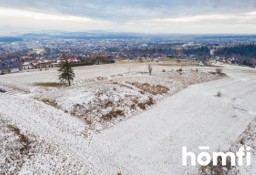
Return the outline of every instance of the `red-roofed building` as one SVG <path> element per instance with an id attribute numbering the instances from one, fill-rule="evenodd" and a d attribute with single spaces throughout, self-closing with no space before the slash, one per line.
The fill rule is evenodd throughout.
<path id="1" fill-rule="evenodd" d="M 76 59 L 78 58 L 68 58 L 68 61 L 71 63 L 75 63 L 80 62 Z"/>

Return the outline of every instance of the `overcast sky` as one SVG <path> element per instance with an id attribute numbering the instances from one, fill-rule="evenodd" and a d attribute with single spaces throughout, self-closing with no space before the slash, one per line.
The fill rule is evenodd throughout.
<path id="1" fill-rule="evenodd" d="M 256 0 L 248 0 L 244 1 L 238 0 L 90 0 L 46 0 L 42 1 L 30 0 L 0 0 L 0 36 L 12 32 L 25 32 L 51 30 L 78 31 L 95 30 L 103 30 L 117 32 L 130 32 L 153 33 L 228 33 L 256 34 Z"/>

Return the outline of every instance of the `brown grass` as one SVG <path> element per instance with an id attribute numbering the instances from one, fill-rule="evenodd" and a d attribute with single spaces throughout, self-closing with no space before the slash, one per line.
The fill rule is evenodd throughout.
<path id="1" fill-rule="evenodd" d="M 136 109 L 136 105 L 134 104 L 132 104 L 131 107 L 131 109 L 135 110 Z"/>
<path id="2" fill-rule="evenodd" d="M 20 133 L 20 129 L 13 125 L 6 125 L 6 127 L 10 129 L 12 131 L 17 135 L 21 134 Z"/>
<path id="3" fill-rule="evenodd" d="M 113 119 L 113 118 L 117 118 L 119 116 L 123 116 L 124 114 L 125 113 L 121 110 L 112 110 L 112 111 L 102 116 L 102 119 L 105 121 L 109 121 Z"/>
<path id="4" fill-rule="evenodd" d="M 43 98 L 42 100 L 41 98 L 41 101 L 48 105 L 50 105 L 56 108 L 60 108 L 56 100 L 51 99 L 47 98 Z"/>
<path id="5" fill-rule="evenodd" d="M 73 107 L 70 113 L 72 116 L 84 117 L 84 116 L 86 113 L 85 107 L 84 106 L 79 104 L 75 104 L 74 106 L 73 104 Z"/>
<path id="6" fill-rule="evenodd" d="M 23 145 L 21 149 L 20 147 L 20 153 L 24 155 L 25 154 L 27 155 L 29 151 L 29 145 L 30 143 L 28 137 L 23 134 L 21 134 L 20 129 L 13 125 L 7 125 L 6 127 L 16 134 L 19 138 L 19 143 L 20 141 L 21 145 Z"/>
<path id="7" fill-rule="evenodd" d="M 64 83 L 54 82 L 40 82 L 38 83 L 34 83 L 34 86 L 47 87 L 61 87 L 66 85 Z"/>
<path id="8" fill-rule="evenodd" d="M 151 94 L 155 95 L 159 95 L 167 93 L 169 90 L 170 89 L 166 87 L 161 85 L 151 85 L 147 83 L 130 82 L 129 82 L 127 82 L 127 83 L 132 85 L 144 91 L 145 92 L 151 93 Z"/>
<path id="9" fill-rule="evenodd" d="M 86 124 L 90 126 L 91 125 L 93 124 L 93 121 L 88 119 L 86 120 Z"/>
<path id="10" fill-rule="evenodd" d="M 139 108 L 143 110 L 146 110 L 146 107 L 149 106 L 153 105 L 154 103 L 153 98 L 152 97 L 148 97 L 148 100 L 146 102 L 142 103 L 138 103 Z"/>
<path id="11" fill-rule="evenodd" d="M 161 66 L 194 66 L 199 64 L 199 61 L 197 60 L 193 60 L 177 59 L 167 59 L 161 62 L 164 62 L 159 64 Z"/>
<path id="12" fill-rule="evenodd" d="M 103 101 L 101 105 L 103 108 L 107 108 L 112 106 L 113 104 L 113 102 L 109 100 L 104 100 L 106 101 Z"/>

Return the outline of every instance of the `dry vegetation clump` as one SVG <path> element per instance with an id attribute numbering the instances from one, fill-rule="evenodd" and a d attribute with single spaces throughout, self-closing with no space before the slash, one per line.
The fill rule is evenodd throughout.
<path id="1" fill-rule="evenodd" d="M 223 77 L 227 76 L 224 72 L 223 74 L 223 69 L 219 68 L 217 68 L 216 67 L 215 72 L 208 72 L 211 74 L 217 75 Z"/>
<path id="2" fill-rule="evenodd" d="M 46 174 L 88 174 L 87 169 L 83 163 L 72 160 L 71 162 L 70 156 L 63 152 L 60 152 L 56 146 L 49 143 L 33 135 L 25 133 L 14 124 L 7 124 L 10 123 L 6 120 L 3 120 L 1 115 L 0 118 L 0 174 L 3 175 L 33 174 L 45 174 L 46 169 L 49 172 Z"/>
<path id="3" fill-rule="evenodd" d="M 190 69 L 190 72 L 194 73 L 198 73 L 199 72 L 198 68 L 194 69 Z"/>
<path id="4" fill-rule="evenodd" d="M 41 101 L 48 105 L 52 106 L 56 108 L 60 108 L 56 100 L 51 99 L 47 98 L 44 98 L 39 100 Z"/>
<path id="5" fill-rule="evenodd" d="M 101 105 L 103 108 L 107 108 L 113 106 L 114 105 L 112 101 L 110 100 L 104 100 Z"/>
<path id="6" fill-rule="evenodd" d="M 216 68 L 216 73 L 218 74 L 222 74 L 223 70 L 220 68 Z"/>
<path id="7" fill-rule="evenodd" d="M 135 89 L 133 87 L 128 84 L 116 82 L 115 81 L 111 81 L 112 84 L 117 85 L 121 87 L 124 87 L 130 89 Z"/>
<path id="8" fill-rule="evenodd" d="M 90 126 L 91 125 L 93 124 L 93 121 L 89 119 L 87 119 L 86 122 L 86 124 Z"/>
<path id="9" fill-rule="evenodd" d="M 154 102 L 152 97 L 148 97 L 148 100 L 144 102 L 138 103 L 139 108 L 143 110 L 146 110 L 146 107 L 149 106 L 153 105 L 154 103 Z"/>
<path id="10" fill-rule="evenodd" d="M 100 76 L 96 78 L 97 80 L 98 81 L 107 80 L 107 77 L 102 77 Z"/>
<path id="11" fill-rule="evenodd" d="M 108 78 L 106 77 L 97 76 L 99 77 L 88 79 L 84 79 L 80 80 L 82 79 L 78 80 L 74 80 L 73 84 L 76 85 L 84 85 L 90 83 L 97 82 L 105 80 L 108 80 Z"/>
<path id="12" fill-rule="evenodd" d="M 217 159 L 217 165 L 215 166 L 213 165 L 213 161 L 212 161 L 206 166 L 201 166 L 199 169 L 199 175 L 227 175 L 231 174 L 234 175 L 238 175 L 239 173 L 237 169 L 233 166 L 231 164 L 231 158 L 229 157 L 227 157 L 226 161 L 226 165 L 222 165 L 222 158 L 219 156 Z"/>
<path id="13" fill-rule="evenodd" d="M 147 83 L 131 82 L 127 82 L 125 83 L 130 84 L 144 91 L 145 92 L 151 93 L 151 94 L 155 95 L 159 95 L 166 94 L 169 90 L 169 88 L 161 85 L 151 85 Z"/>
<path id="14" fill-rule="evenodd" d="M 246 129 L 240 136 L 240 138 L 239 138 L 241 146 L 248 146 L 254 150 L 255 152 L 256 148 L 256 120 L 254 120 Z"/>
<path id="15" fill-rule="evenodd" d="M 220 91 L 219 90 L 216 94 L 217 97 L 222 97 L 222 92 Z"/>
<path id="16" fill-rule="evenodd" d="M 92 101 L 88 101 L 87 103 L 83 104 L 77 104 L 73 105 L 70 114 L 74 116 L 80 117 L 86 120 L 88 120 L 88 118 L 96 118 L 94 117 L 102 118 L 105 120 L 111 120 L 112 118 L 116 118 L 119 116 L 123 116 L 125 112 L 121 112 L 123 108 L 127 107 L 129 102 L 132 97 L 126 96 L 122 97 L 118 95 L 118 99 L 114 94 L 118 93 L 116 88 L 114 87 L 104 91 L 100 90 L 95 93 L 94 92 L 94 97 Z M 114 110 L 118 108 L 120 108 L 120 110 Z"/>
<path id="17" fill-rule="evenodd" d="M 31 146 L 31 140 L 29 140 L 27 136 L 21 133 L 20 129 L 14 125 L 9 124 L 9 125 L 5 124 L 1 119 L 0 130 L 0 145 L 1 149 L 0 154 L 0 174 L 18 174 L 26 160 L 27 159 L 29 158 Z"/>
<path id="18" fill-rule="evenodd" d="M 108 113 L 103 115 L 102 118 L 104 121 L 110 121 L 114 118 L 116 118 L 120 116 L 123 116 L 124 114 L 125 113 L 121 110 L 120 109 L 116 110 L 112 109 L 113 110 Z"/>
<path id="19" fill-rule="evenodd" d="M 82 80 L 76 80 L 72 83 L 75 85 L 83 85 L 89 83 L 96 82 L 96 80 L 94 79 L 84 79 Z"/>
<path id="20" fill-rule="evenodd" d="M 75 104 L 70 112 L 71 115 L 74 116 L 83 117 L 86 113 L 86 109 L 83 105 L 79 104 Z"/>
<path id="21" fill-rule="evenodd" d="M 169 59 L 165 60 L 162 60 L 167 62 L 163 63 L 162 63 L 158 65 L 165 66 L 197 66 L 199 62 L 198 60 L 193 60 L 177 59 Z"/>
<path id="22" fill-rule="evenodd" d="M 115 81 L 110 80 L 110 84 L 111 83 L 115 85 L 118 85 L 119 83 Z"/>
<path id="23" fill-rule="evenodd" d="M 177 72 L 182 73 L 183 70 L 181 66 L 177 71 Z"/>
<path id="24" fill-rule="evenodd" d="M 148 74 L 148 72 L 136 72 L 139 74 L 144 74 L 142 75 L 147 74 Z"/>
<path id="25" fill-rule="evenodd" d="M 66 85 L 64 83 L 54 82 L 37 82 L 39 83 L 34 83 L 34 86 L 47 87 L 61 87 Z"/>
<path id="26" fill-rule="evenodd" d="M 79 99 L 79 103 L 75 103 L 74 105 L 70 106 L 61 106 L 61 109 L 68 110 L 68 113 L 84 120 L 88 131 L 91 130 L 98 131 L 102 129 L 110 126 L 114 123 L 125 119 L 129 117 L 133 114 L 137 112 L 142 110 L 146 110 L 150 106 L 154 104 L 153 97 L 147 95 L 139 94 L 138 90 L 134 90 L 131 85 L 126 85 L 131 87 L 122 86 L 110 84 L 112 85 L 107 88 L 99 89 L 95 91 L 90 95 L 89 93 L 88 96 L 90 96 L 90 100 L 86 100 L 84 101 Z M 81 96 L 81 99 L 86 98 L 86 97 Z"/>
<path id="27" fill-rule="evenodd" d="M 139 103 L 139 98 L 135 96 L 136 97 L 132 97 L 132 102 L 133 102 L 131 106 L 131 109 L 135 110 L 138 107 L 143 110 L 146 110 L 147 107 L 152 105 L 156 103 L 154 102 L 153 97 L 149 96 L 148 96 L 147 100 L 140 102 Z"/>
<path id="28" fill-rule="evenodd" d="M 19 139 L 18 140 L 19 142 L 22 146 L 22 148 L 20 148 L 20 153 L 23 154 L 28 154 L 29 148 L 29 140 L 25 135 L 20 132 L 20 129 L 13 125 L 7 125 L 6 127 L 16 134 L 17 135 Z"/>

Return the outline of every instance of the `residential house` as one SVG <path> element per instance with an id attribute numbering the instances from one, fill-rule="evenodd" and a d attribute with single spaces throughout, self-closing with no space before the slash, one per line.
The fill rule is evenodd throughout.
<path id="1" fill-rule="evenodd" d="M 20 70 L 20 65 L 18 61 L 16 60 L 2 60 L 4 61 L 0 62 L 0 74 L 4 74 L 11 73 L 19 72 Z"/>
<path id="2" fill-rule="evenodd" d="M 25 62 L 22 64 L 22 68 L 23 70 L 32 69 L 33 68 L 33 64 L 32 66 L 31 62 Z"/>
<path id="3" fill-rule="evenodd" d="M 77 58 L 68 58 L 68 61 L 71 63 L 78 63 L 79 62 Z"/>
<path id="4" fill-rule="evenodd" d="M 35 69 L 41 69 L 45 68 L 45 69 L 49 68 L 54 67 L 54 64 L 52 64 L 56 62 L 55 60 L 41 59 L 39 60 L 33 60 L 31 63 L 32 67 Z"/>

